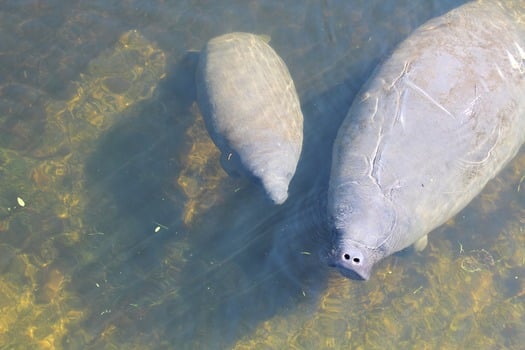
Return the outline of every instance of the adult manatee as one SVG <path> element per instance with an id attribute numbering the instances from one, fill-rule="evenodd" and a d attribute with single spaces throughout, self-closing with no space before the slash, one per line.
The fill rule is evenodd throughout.
<path id="1" fill-rule="evenodd" d="M 382 259 L 413 244 L 416 249 L 423 249 L 427 241 L 427 234 L 463 209 L 515 155 L 525 140 L 525 32 L 515 13 L 502 2 L 482 1 L 468 3 L 426 23 L 409 36 L 376 71 L 355 100 L 338 132 L 334 145 L 329 189 L 328 212 L 336 237 L 330 260 L 344 275 L 356 275 L 367 280 L 375 263 Z"/>
<path id="2" fill-rule="evenodd" d="M 290 74 L 284 62 L 268 44 L 259 36 L 247 33 L 231 33 L 211 39 L 201 53 L 197 70 L 197 89 L 198 103 L 212 137 L 221 150 L 227 161 L 238 159 L 247 170 L 261 181 L 270 198 L 277 204 L 283 203 L 288 197 L 288 186 L 294 174 L 301 151 L 303 135 L 303 118 L 298 97 Z"/>

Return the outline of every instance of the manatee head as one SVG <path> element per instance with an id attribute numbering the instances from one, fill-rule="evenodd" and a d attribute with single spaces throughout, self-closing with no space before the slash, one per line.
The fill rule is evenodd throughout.
<path id="1" fill-rule="evenodd" d="M 337 268 L 344 275 L 351 278 L 357 276 L 364 280 L 368 280 L 375 264 L 397 250 L 398 230 L 398 216 L 395 208 L 390 201 L 376 192 L 377 188 L 366 188 L 352 185 L 353 188 L 341 187 L 333 191 L 329 199 L 329 216 L 331 225 L 330 230 L 332 234 L 332 248 L 329 254 L 329 264 Z"/>
<path id="2" fill-rule="evenodd" d="M 261 180 L 264 188 L 267 193 L 274 203 L 279 205 L 284 203 L 288 196 L 288 187 L 292 176 L 290 175 L 280 176 L 277 174 L 265 174 Z"/>
<path id="3" fill-rule="evenodd" d="M 381 249 L 373 249 L 357 242 L 341 239 L 339 239 L 330 253 L 329 262 L 330 265 L 337 268 L 341 274 L 352 279 L 358 279 L 369 280 L 374 265 L 384 257 Z"/>

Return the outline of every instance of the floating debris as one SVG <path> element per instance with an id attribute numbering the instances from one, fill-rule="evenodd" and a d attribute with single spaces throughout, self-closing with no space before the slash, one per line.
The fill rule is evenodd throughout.
<path id="1" fill-rule="evenodd" d="M 495 265 L 494 260 L 491 254 L 484 249 L 479 250 L 471 250 L 468 255 L 463 258 L 461 262 L 461 268 L 465 271 L 470 273 L 488 269 Z"/>
<path id="2" fill-rule="evenodd" d="M 519 183 L 518 182 L 517 192 L 520 192 L 522 182 L 525 180 L 525 175 L 521 177 Z"/>

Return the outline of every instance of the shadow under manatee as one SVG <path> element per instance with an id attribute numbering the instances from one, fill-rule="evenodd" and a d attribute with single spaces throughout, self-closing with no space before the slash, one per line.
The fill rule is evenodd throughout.
<path id="1" fill-rule="evenodd" d="M 247 188 L 232 195 L 220 206 L 212 208 L 193 226 L 192 250 L 181 277 L 181 298 L 163 308 L 171 322 L 168 328 L 172 330 L 173 341 L 197 341 L 192 346 L 213 347 L 229 346 L 264 320 L 292 310 L 300 303 L 315 305 L 319 294 L 326 286 L 328 268 L 320 255 L 327 249 L 327 231 L 325 221 L 325 200 L 330 164 L 331 146 L 340 121 L 344 116 L 356 88 L 344 83 L 304 104 L 306 141 L 296 174 L 292 181 L 289 199 L 281 206 L 272 205 L 261 189 Z M 327 114 L 331 116 L 333 123 L 313 124 L 309 122 L 323 119 Z"/>
<path id="2" fill-rule="evenodd" d="M 156 98 L 127 110 L 117 123 L 101 139 L 97 148 L 85 165 L 89 202 L 85 214 L 86 221 L 92 225 L 86 247 L 87 262 L 78 266 L 72 284 L 79 296 L 92 312 L 82 325 L 84 337 L 88 337 L 91 348 L 103 345 L 108 330 L 118 323 L 120 332 L 112 336 L 114 341 L 127 341 L 138 333 L 151 340 L 162 339 L 158 347 L 176 344 L 180 347 L 205 346 L 229 346 L 264 320 L 292 309 L 300 302 L 314 303 L 318 294 L 325 286 L 327 268 L 319 255 L 325 249 L 324 200 L 328 178 L 331 147 L 337 127 L 344 116 L 356 87 L 343 83 L 304 104 L 306 142 L 296 175 L 291 183 L 289 200 L 282 206 L 274 206 L 255 183 L 232 193 L 219 205 L 214 206 L 204 213 L 188 228 L 182 222 L 183 208 L 186 198 L 173 184 L 182 167 L 180 155 L 187 153 L 191 145 L 185 144 L 185 132 L 195 117 L 188 110 L 194 96 L 190 89 L 181 89 L 180 81 L 189 83 L 195 58 L 188 57 L 171 69 L 172 73 L 160 85 Z M 174 259 L 168 249 L 179 242 L 186 248 Z M 322 119 L 331 114 L 335 121 L 321 126 L 309 122 Z M 158 224 L 164 227 L 158 233 L 153 232 Z"/>
<path id="3" fill-rule="evenodd" d="M 103 346 L 102 333 L 116 323 L 122 323 L 121 337 L 127 341 L 138 331 L 147 331 L 147 327 L 162 327 L 162 320 L 148 324 L 143 321 L 148 312 L 147 307 L 156 297 L 160 298 L 165 286 L 160 286 L 155 279 L 162 274 L 165 244 L 177 239 L 184 234 L 179 218 L 183 210 L 183 195 L 174 188 L 173 180 L 181 166 L 178 152 L 188 152 L 188 145 L 184 145 L 186 128 L 193 123 L 188 108 L 190 95 L 176 99 L 169 95 L 173 88 L 171 79 L 161 81 L 154 99 L 135 105 L 121 114 L 117 123 L 100 138 L 97 147 L 86 162 L 85 173 L 88 202 L 84 214 L 84 221 L 88 223 L 85 250 L 79 253 L 82 259 L 73 276 L 72 286 L 92 313 L 86 318 L 81 331 L 94 347 Z M 164 227 L 159 232 L 155 232 L 156 227 Z M 170 200 L 170 196 L 181 200 Z"/>

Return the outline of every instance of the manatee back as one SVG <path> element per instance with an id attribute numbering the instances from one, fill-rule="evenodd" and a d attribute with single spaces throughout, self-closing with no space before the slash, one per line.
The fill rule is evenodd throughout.
<path id="1" fill-rule="evenodd" d="M 365 274 L 376 261 L 423 239 L 429 232 L 449 219 L 467 205 L 518 151 L 525 139 L 525 31 L 509 12 L 493 2 L 472 2 L 428 22 L 417 30 L 394 51 L 392 55 L 375 73 L 354 102 L 338 133 L 334 146 L 329 201 L 330 214 L 339 235 L 338 258 L 358 254 L 361 266 L 368 264 Z"/>
<path id="2" fill-rule="evenodd" d="M 289 183 L 294 174 L 301 151 L 303 135 L 303 118 L 298 97 L 290 74 L 284 62 L 266 42 L 259 36 L 247 33 L 231 33 L 211 39 L 201 53 L 197 73 L 197 89 L 198 103 L 212 137 L 223 154 L 237 156 L 246 169 L 261 181 L 266 191 L 275 203 L 281 204 L 287 199 Z"/>

